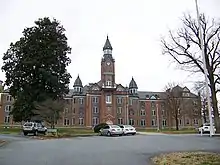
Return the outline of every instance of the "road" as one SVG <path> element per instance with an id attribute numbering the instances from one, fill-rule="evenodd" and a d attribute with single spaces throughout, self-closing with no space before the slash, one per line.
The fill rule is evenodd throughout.
<path id="1" fill-rule="evenodd" d="M 7 139 L 11 142 L 0 148 L 0 165 L 31 165 L 29 164 L 38 165 L 108 165 L 117 164 L 124 165 L 147 165 L 149 162 L 149 158 L 155 154 L 162 152 L 181 151 L 189 150 L 192 151 L 198 150 L 219 151 L 220 138 L 216 138 L 202 137 L 198 135 L 158 135 L 153 134 L 149 135 L 142 135 L 122 137 L 87 137 L 67 139 L 47 140 L 37 140 L 19 137 L 1 136 L 0 134 L 0 139 Z"/>

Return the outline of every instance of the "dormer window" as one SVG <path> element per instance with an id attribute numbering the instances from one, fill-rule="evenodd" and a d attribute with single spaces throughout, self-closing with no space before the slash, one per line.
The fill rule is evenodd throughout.
<path id="1" fill-rule="evenodd" d="M 112 82 L 108 80 L 107 82 L 106 80 L 106 86 L 112 86 Z"/>

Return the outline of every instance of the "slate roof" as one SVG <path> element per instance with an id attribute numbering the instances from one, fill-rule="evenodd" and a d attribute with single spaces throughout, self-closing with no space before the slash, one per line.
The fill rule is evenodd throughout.
<path id="1" fill-rule="evenodd" d="M 105 43 L 105 44 L 103 48 L 103 51 L 107 49 L 113 50 L 111 49 L 113 49 L 109 40 L 108 35 Z"/>

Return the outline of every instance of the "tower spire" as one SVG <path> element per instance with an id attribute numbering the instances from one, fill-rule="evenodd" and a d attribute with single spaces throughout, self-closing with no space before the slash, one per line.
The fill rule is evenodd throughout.
<path id="1" fill-rule="evenodd" d="M 107 50 L 112 50 L 113 49 L 109 40 L 108 33 L 107 36 L 105 44 L 103 48 L 103 51 L 109 49 Z"/>

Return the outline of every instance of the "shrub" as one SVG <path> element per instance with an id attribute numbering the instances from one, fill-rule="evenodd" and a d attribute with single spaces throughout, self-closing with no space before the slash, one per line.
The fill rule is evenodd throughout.
<path id="1" fill-rule="evenodd" d="M 101 123 L 97 125 L 94 127 L 94 132 L 97 133 L 101 130 L 100 129 L 104 128 L 106 125 L 109 125 L 105 123 Z"/>

